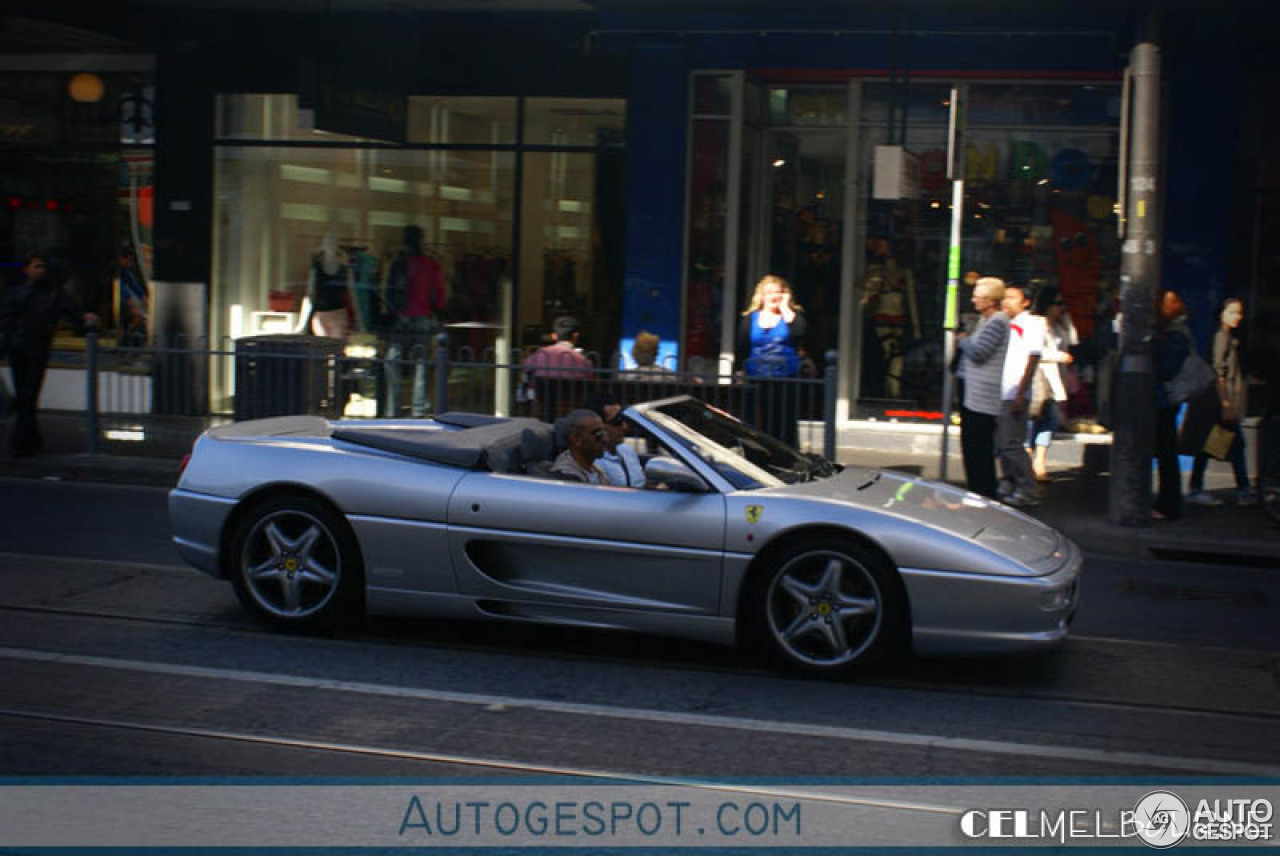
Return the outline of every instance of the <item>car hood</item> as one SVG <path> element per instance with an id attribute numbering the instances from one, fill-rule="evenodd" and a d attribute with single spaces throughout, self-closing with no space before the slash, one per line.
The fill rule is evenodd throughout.
<path id="1" fill-rule="evenodd" d="M 904 519 L 964 539 L 974 541 L 1025 566 L 1044 572 L 1054 569 L 1063 559 L 1063 538 L 1057 531 L 1036 519 L 1007 506 L 951 485 L 900 472 L 847 466 L 842 472 L 832 477 L 768 490 L 769 494 L 836 502 Z"/>

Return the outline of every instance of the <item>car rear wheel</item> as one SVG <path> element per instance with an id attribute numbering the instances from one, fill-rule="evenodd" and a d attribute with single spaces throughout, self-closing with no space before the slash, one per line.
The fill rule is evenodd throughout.
<path id="1" fill-rule="evenodd" d="M 785 667 L 811 673 L 833 675 L 854 672 L 891 651 L 900 639 L 906 607 L 892 568 L 878 553 L 853 541 L 839 538 L 816 538 L 796 542 L 780 551 L 759 578 L 750 602 L 752 633 L 768 655 Z"/>
<path id="2" fill-rule="evenodd" d="M 269 623 L 283 627 L 315 629 L 332 626 L 356 611 L 363 576 L 358 547 L 346 522 L 326 504 L 307 496 L 278 496 L 255 506 L 240 522 L 233 537 L 230 554 L 234 562 L 232 578 L 237 595 L 248 610 Z"/>

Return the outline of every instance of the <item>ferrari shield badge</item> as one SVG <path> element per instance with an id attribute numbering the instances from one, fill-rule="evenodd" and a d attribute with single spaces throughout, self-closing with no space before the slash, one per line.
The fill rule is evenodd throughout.
<path id="1" fill-rule="evenodd" d="M 749 524 L 755 524 L 761 518 L 764 508 L 760 505 L 747 505 L 745 508 L 745 513 L 746 519 Z"/>

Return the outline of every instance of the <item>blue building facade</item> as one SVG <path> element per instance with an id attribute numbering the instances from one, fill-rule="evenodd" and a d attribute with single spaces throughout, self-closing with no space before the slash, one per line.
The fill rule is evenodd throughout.
<path id="1" fill-rule="evenodd" d="M 623 340 L 645 329 L 675 341 L 667 352 L 683 367 L 715 374 L 729 371 L 735 323 L 760 275 L 787 276 L 810 313 L 810 357 L 818 363 L 829 348 L 840 352 L 841 413 L 926 419 L 939 417 L 950 185 L 939 172 L 945 153 L 946 102 L 954 86 L 966 95 L 968 163 L 960 268 L 1029 286 L 1062 288 L 1079 333 L 1072 414 L 1090 418 L 1105 408 L 1106 356 L 1114 347 L 1122 245 L 1118 229 L 1124 71 L 1139 28 L 1148 23 L 1122 11 L 1113 15 L 885 16 L 755 15 L 604 16 L 591 44 L 630 57 L 627 252 Z M 1236 153 L 1245 86 L 1237 30 L 1168 18 L 1154 35 L 1163 55 L 1163 284 L 1185 295 L 1196 331 L 1207 340 L 1216 303 L 1225 295 L 1259 291 L 1260 284 L 1231 280 L 1232 220 L 1239 180 Z M 901 146 L 917 173 L 908 187 L 880 193 L 876 146 Z"/>

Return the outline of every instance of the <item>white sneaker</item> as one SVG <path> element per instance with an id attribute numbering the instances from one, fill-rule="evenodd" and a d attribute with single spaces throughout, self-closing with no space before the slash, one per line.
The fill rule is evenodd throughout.
<path id="1" fill-rule="evenodd" d="M 1189 493 L 1184 499 L 1187 504 L 1205 507 L 1218 507 L 1223 505 L 1222 501 L 1202 490 Z"/>

